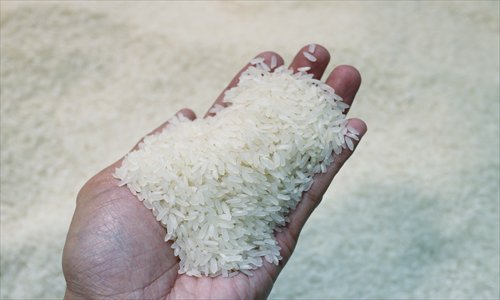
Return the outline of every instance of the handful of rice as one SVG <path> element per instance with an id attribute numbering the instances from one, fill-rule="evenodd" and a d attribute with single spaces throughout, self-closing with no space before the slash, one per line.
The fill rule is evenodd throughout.
<path id="1" fill-rule="evenodd" d="M 282 66 L 271 72 L 261 58 L 240 76 L 239 84 L 226 92 L 224 101 L 232 104 L 227 107 L 216 105 L 212 110 L 213 116 L 192 121 L 182 116 L 175 117 L 161 133 L 146 137 L 137 150 L 129 153 L 114 175 L 121 180 L 120 185 L 126 185 L 166 228 L 165 241 L 171 240 L 174 254 L 180 258 L 180 273 L 197 276 L 230 276 L 239 271 L 251 275 L 251 270 L 261 267 L 264 259 L 277 265 L 281 258 L 280 249 L 274 237 L 274 229 L 286 225 L 288 213 L 295 208 L 303 193 L 311 188 L 315 173 L 325 172 L 333 160 L 332 152 L 338 154 L 345 148 L 353 149 L 352 139 L 357 139 L 357 132 L 346 124 L 344 110 L 348 107 L 332 88 L 302 71 L 295 73 Z"/>

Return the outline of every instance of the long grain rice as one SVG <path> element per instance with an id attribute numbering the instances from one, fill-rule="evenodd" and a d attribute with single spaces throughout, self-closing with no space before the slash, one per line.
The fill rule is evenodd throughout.
<path id="1" fill-rule="evenodd" d="M 313 44 L 309 44 L 308 49 L 308 53 L 309 51 L 312 55 L 314 53 L 316 48 L 316 44 L 312 43 Z"/>
<path id="2" fill-rule="evenodd" d="M 271 57 L 270 68 L 273 69 L 277 66 L 277 59 L 276 55 L 272 55 Z"/>
<path id="3" fill-rule="evenodd" d="M 130 152 L 115 173 L 121 185 L 126 185 L 167 229 L 165 240 L 173 241 L 174 254 L 180 258 L 179 273 L 195 276 L 234 276 L 237 270 L 251 276 L 251 271 L 261 266 L 264 260 L 277 265 L 281 258 L 279 246 L 274 237 L 274 230 L 278 231 L 289 221 L 288 216 L 300 200 L 304 191 L 308 191 L 313 186 L 313 177 L 316 173 L 325 172 L 334 159 L 332 153 L 339 154 L 345 147 L 353 151 L 354 145 L 351 139 L 359 133 L 347 124 L 343 110 L 348 107 L 332 89 L 305 72 L 295 73 L 281 65 L 272 73 L 261 57 L 251 61 L 252 66 L 241 74 L 238 85 L 225 93 L 224 103 L 215 105 L 210 111 L 213 116 L 192 121 L 181 115 L 173 118 L 168 127 L 158 134 L 147 136 L 136 151 Z"/>
<path id="4" fill-rule="evenodd" d="M 304 51 L 303 54 L 306 59 L 312 62 L 316 62 L 317 60 L 317 58 L 313 55 L 309 53 Z"/>

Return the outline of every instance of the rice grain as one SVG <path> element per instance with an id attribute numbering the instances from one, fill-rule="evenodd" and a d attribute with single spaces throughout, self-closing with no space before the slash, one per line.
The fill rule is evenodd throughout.
<path id="1" fill-rule="evenodd" d="M 313 55 L 309 53 L 304 51 L 303 54 L 307 60 L 311 61 L 312 62 L 316 62 L 317 60 L 317 58 Z"/>
<path id="2" fill-rule="evenodd" d="M 309 51 L 312 55 L 314 53 L 316 48 L 316 44 L 312 43 L 313 44 L 309 44 L 308 49 L 308 53 Z"/>
<path id="3" fill-rule="evenodd" d="M 167 230 L 165 240 L 171 240 L 175 255 L 180 258 L 179 273 L 194 276 L 234 276 L 237 270 L 251 276 L 251 271 L 263 265 L 263 259 L 276 265 L 282 257 L 273 233 L 289 222 L 288 215 L 296 206 L 304 193 L 313 186 L 313 175 L 325 171 L 334 160 L 332 153 L 338 154 L 345 148 L 354 150 L 352 139 L 359 133 L 347 124 L 343 111 L 348 107 L 330 87 L 303 71 L 295 73 L 281 65 L 272 73 L 262 57 L 251 60 L 252 66 L 241 74 L 238 85 L 225 93 L 224 103 L 229 105 L 215 105 L 211 111 L 213 116 L 192 121 L 181 115 L 174 117 L 162 132 L 145 137 L 138 150 L 129 153 L 114 175 L 138 197 Z M 305 51 L 305 57 L 315 62 L 315 57 Z M 271 67 L 275 68 L 276 56 L 271 58 Z"/>

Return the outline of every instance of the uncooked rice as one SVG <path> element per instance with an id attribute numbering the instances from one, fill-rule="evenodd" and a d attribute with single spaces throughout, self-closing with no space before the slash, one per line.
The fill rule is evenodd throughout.
<path id="1" fill-rule="evenodd" d="M 308 66 L 305 67 L 301 67 L 296 70 L 299 72 L 306 72 L 310 70 L 312 68 Z"/>
<path id="2" fill-rule="evenodd" d="M 313 55 L 309 53 L 304 51 L 303 54 L 307 60 L 311 61 L 312 62 L 316 62 L 317 60 L 317 58 Z"/>
<path id="3" fill-rule="evenodd" d="M 295 208 L 303 193 L 311 188 L 315 173 L 325 172 L 334 159 L 333 153 L 339 154 L 345 148 L 354 149 L 350 136 L 360 134 L 347 124 L 344 111 L 347 106 L 331 87 L 315 79 L 304 71 L 295 73 L 281 65 L 272 73 L 262 57 L 251 61 L 253 65 L 241 74 L 239 84 L 225 93 L 225 105 L 215 105 L 211 110 L 212 116 L 192 121 L 181 115 L 174 117 L 162 132 L 146 137 L 136 150 L 129 153 L 115 173 L 121 186 L 126 185 L 166 228 L 165 241 L 171 240 L 174 253 L 180 259 L 179 274 L 233 277 L 238 271 L 250 275 L 266 261 L 277 265 L 282 256 L 274 234 L 289 221 L 288 213 Z"/>
<path id="4" fill-rule="evenodd" d="M 309 44 L 308 48 L 308 52 L 312 53 L 312 54 L 314 53 L 316 48 L 316 44 L 312 43 L 313 44 Z"/>
<path id="5" fill-rule="evenodd" d="M 273 69 L 277 66 L 277 59 L 276 55 L 272 55 L 270 64 L 270 68 Z"/>
<path id="6" fill-rule="evenodd" d="M 251 65 L 255 65 L 263 63 L 265 59 L 262 57 L 257 57 L 253 59 L 250 62 Z"/>

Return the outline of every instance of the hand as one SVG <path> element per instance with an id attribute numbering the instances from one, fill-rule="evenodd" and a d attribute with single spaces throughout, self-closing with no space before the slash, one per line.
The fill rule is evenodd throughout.
<path id="1" fill-rule="evenodd" d="M 156 220 L 151 212 L 125 187 L 118 187 L 118 181 L 112 175 L 117 167 L 121 165 L 122 158 L 96 175 L 86 183 L 78 194 L 76 208 L 67 237 L 63 255 L 63 269 L 67 284 L 66 297 L 139 299 L 166 298 L 224 298 L 228 299 L 243 298 L 247 299 L 264 298 L 269 294 L 276 278 L 290 257 L 297 242 L 299 234 L 305 222 L 320 202 L 332 179 L 353 152 L 345 149 L 335 160 L 325 173 L 316 175 L 312 188 L 308 191 L 290 216 L 290 223 L 275 236 L 281 248 L 282 259 L 277 267 L 264 261 L 264 266 L 253 272 L 254 276 L 249 277 L 241 273 L 231 278 L 215 277 L 193 277 L 178 274 L 178 258 L 174 256 L 170 244 L 164 242 L 165 230 Z M 332 71 L 326 81 L 348 104 L 352 103 L 361 81 L 358 71 L 351 66 L 339 66 Z M 314 52 L 317 62 L 310 62 L 301 53 L 308 50 L 307 46 L 300 50 L 290 65 L 294 70 L 307 66 L 311 68 L 309 72 L 317 79 L 321 78 L 330 58 L 328 51 L 319 45 Z M 366 131 L 366 123 L 357 119 L 350 119 L 348 123 L 363 135 Z M 283 59 L 275 53 L 266 52 L 259 55 L 270 65 L 271 55 L 276 55 L 278 66 L 283 65 Z M 191 120 L 196 116 L 190 109 L 180 111 Z M 234 87 L 238 83 L 239 74 L 237 74 L 226 89 Z M 222 103 L 224 91 L 214 103 Z M 168 126 L 168 122 L 157 128 L 154 132 Z"/>

